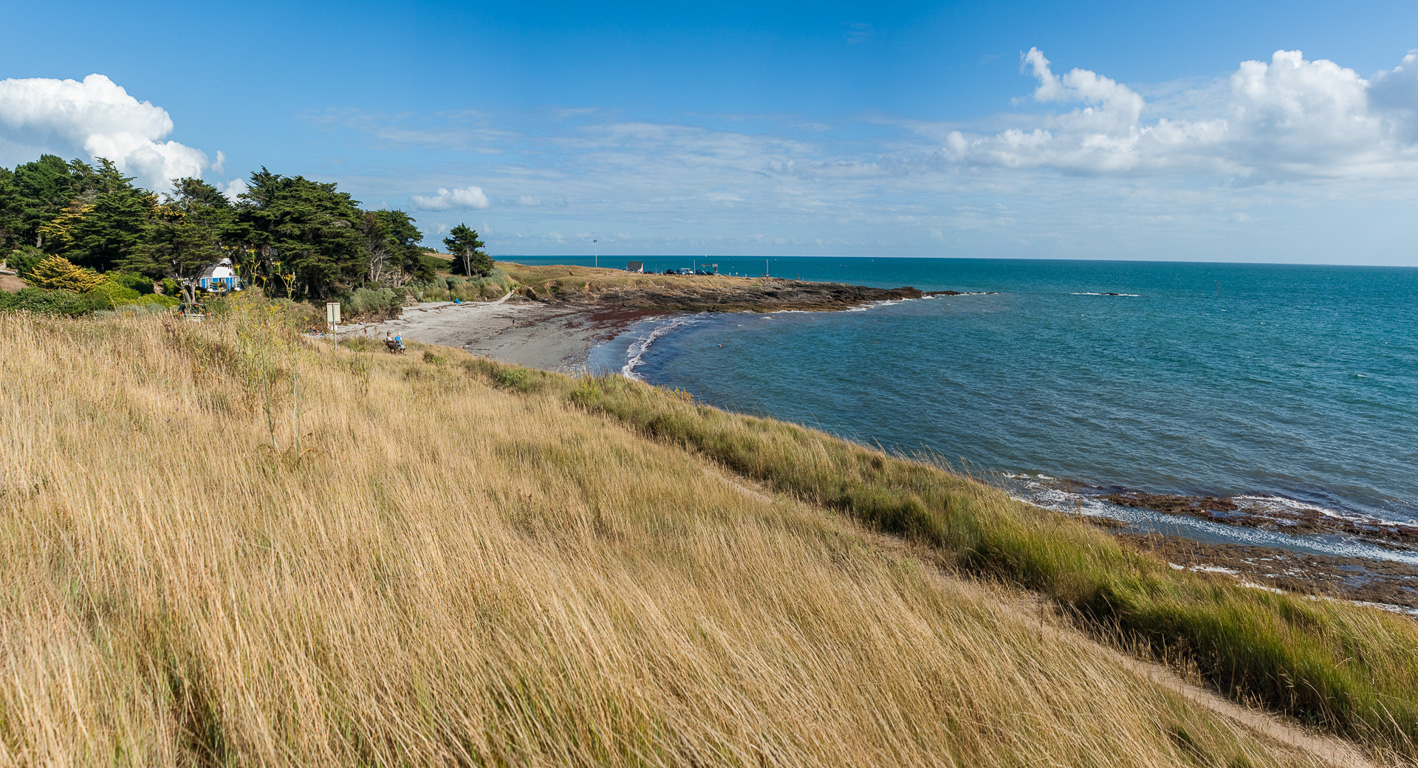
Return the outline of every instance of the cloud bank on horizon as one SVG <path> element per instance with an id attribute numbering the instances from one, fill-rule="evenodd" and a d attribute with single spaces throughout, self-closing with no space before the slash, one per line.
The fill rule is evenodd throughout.
<path id="1" fill-rule="evenodd" d="M 1069 112 L 1049 114 L 1033 129 L 1012 128 L 985 137 L 954 130 L 946 138 L 946 157 L 963 164 L 1012 168 L 1050 168 L 1068 172 L 1137 174 L 1188 173 L 1269 181 L 1297 178 L 1413 178 L 1418 172 L 1418 54 L 1409 53 L 1398 66 L 1369 80 L 1329 60 L 1306 60 L 1300 51 L 1276 51 L 1269 62 L 1244 61 L 1230 77 L 1223 92 L 1207 87 L 1182 96 L 1200 96 L 1197 117 L 1147 116 L 1158 111 L 1128 86 L 1086 69 L 1073 69 L 1059 77 L 1041 51 L 1033 47 L 1022 56 L 1022 64 L 1039 82 L 1032 98 L 1039 103 L 1080 104 Z"/>

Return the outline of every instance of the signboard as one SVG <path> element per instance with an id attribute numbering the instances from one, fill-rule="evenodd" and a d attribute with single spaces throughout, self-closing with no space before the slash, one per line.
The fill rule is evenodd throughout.
<path id="1" fill-rule="evenodd" d="M 327 324 L 332 327 L 337 325 L 341 322 L 340 303 L 336 302 L 331 302 L 326 304 L 327 316 Z"/>

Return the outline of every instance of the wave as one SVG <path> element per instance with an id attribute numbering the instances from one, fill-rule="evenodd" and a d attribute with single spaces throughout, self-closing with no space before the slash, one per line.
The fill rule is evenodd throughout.
<path id="1" fill-rule="evenodd" d="M 622 375 L 634 379 L 644 381 L 641 377 L 635 373 L 635 369 L 643 363 L 645 355 L 655 341 L 675 330 L 704 321 L 702 315 L 690 315 L 673 318 L 663 323 L 655 325 L 646 333 L 632 342 L 626 350 L 626 361 L 621 370 Z"/>
<path id="2" fill-rule="evenodd" d="M 1140 294 L 1134 294 L 1111 292 L 1073 292 L 1069 295 L 1088 296 L 1100 296 L 1123 297 L 1140 297 Z"/>
<path id="3" fill-rule="evenodd" d="M 860 312 L 905 303 L 917 299 L 896 299 L 892 300 L 882 300 L 847 308 L 845 311 L 850 312 Z"/>

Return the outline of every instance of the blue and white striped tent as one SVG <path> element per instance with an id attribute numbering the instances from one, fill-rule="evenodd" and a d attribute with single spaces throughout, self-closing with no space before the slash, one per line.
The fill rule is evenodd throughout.
<path id="1" fill-rule="evenodd" d="M 198 278 L 198 287 L 203 290 L 220 292 L 229 291 L 238 291 L 242 289 L 241 280 L 233 268 L 230 259 L 222 259 L 222 260 L 205 268 Z"/>

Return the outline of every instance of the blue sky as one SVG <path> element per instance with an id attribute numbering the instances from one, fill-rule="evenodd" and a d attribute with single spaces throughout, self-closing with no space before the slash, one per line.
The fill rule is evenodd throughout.
<path id="1" fill-rule="evenodd" d="M 129 174 L 157 187 L 167 175 L 196 173 L 237 193 L 242 179 L 258 167 L 335 182 L 367 205 L 408 209 L 434 243 L 456 222 L 477 227 L 496 255 L 585 253 L 598 238 L 602 253 L 1124 258 L 1418 265 L 1418 56 L 1418 5 L 1410 0 L 1345 8 L 1333 3 L 1068 4 L 1064 3 L 609 3 L 248 3 L 228 9 L 185 3 L 27 5 L 1 10 L 7 44 L 0 48 L 0 164 L 13 165 L 48 151 L 67 156 L 116 155 Z"/>

